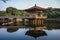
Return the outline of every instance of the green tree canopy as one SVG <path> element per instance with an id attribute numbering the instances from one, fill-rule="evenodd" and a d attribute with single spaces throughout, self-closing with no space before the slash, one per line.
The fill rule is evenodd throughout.
<path id="1" fill-rule="evenodd" d="M 5 11 L 0 11 L 0 16 L 6 16 L 6 15 Z"/>
<path id="2" fill-rule="evenodd" d="M 27 12 L 23 10 L 19 10 L 15 8 L 11 7 L 7 7 L 9 8 L 6 8 L 6 12 L 8 16 L 28 16 L 28 13 Z"/>
<path id="3" fill-rule="evenodd" d="M 7 0 L 0 0 L 6 3 L 6 1 L 9 1 Z"/>
<path id="4" fill-rule="evenodd" d="M 20 11 L 19 11 L 15 8 L 11 7 L 7 7 L 9 8 L 6 8 L 6 12 L 8 15 L 9 16 L 17 16 L 21 14 Z"/>
<path id="5" fill-rule="evenodd" d="M 58 14 L 56 10 L 55 12 L 55 8 L 51 8 L 51 7 L 47 9 L 47 14 L 48 12 L 47 16 L 50 18 L 54 18 L 58 17 Z"/>

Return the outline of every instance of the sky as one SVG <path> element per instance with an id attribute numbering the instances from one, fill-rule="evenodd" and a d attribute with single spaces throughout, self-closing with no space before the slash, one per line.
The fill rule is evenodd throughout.
<path id="1" fill-rule="evenodd" d="M 51 7 L 56 8 L 60 8 L 60 0 L 10 0 L 5 3 L 4 2 L 0 0 L 0 10 L 6 10 L 7 7 L 12 7 L 23 10 L 23 9 L 27 9 L 34 6 L 35 4 L 40 7 L 45 8 Z"/>

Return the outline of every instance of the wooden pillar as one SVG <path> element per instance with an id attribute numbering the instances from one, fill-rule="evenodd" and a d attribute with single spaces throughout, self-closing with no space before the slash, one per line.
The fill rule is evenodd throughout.
<path id="1" fill-rule="evenodd" d="M 41 25 L 43 25 L 43 20 L 41 20 Z"/>
<path id="2" fill-rule="evenodd" d="M 38 25 L 40 25 L 39 18 L 38 20 Z"/>
<path id="3" fill-rule="evenodd" d="M 38 20 L 38 25 L 40 25 L 40 20 Z"/>
<path id="4" fill-rule="evenodd" d="M 3 18 L 1 18 L 1 23 L 3 23 Z"/>
<path id="5" fill-rule="evenodd" d="M 2 20 L 3 24 L 4 22 L 4 17 Z"/>
<path id="6" fill-rule="evenodd" d="M 1 19 L 0 17 L 0 26 L 2 24 Z"/>
<path id="7" fill-rule="evenodd" d="M 25 21 L 26 20 L 22 19 L 22 24 L 25 25 Z"/>
<path id="8" fill-rule="evenodd" d="M 43 19 L 42 21 L 42 26 L 43 24 Z"/>
<path id="9" fill-rule="evenodd" d="M 5 22 L 5 17 L 3 20 L 4 24 Z"/>
<path id="10" fill-rule="evenodd" d="M 35 25 L 37 25 L 36 22 L 37 24 L 37 20 L 35 18 Z"/>
<path id="11" fill-rule="evenodd" d="M 36 18 L 36 25 L 38 25 L 38 20 Z"/>
<path id="12" fill-rule="evenodd" d="M 35 19 L 34 21 L 34 26 L 35 24 Z"/>
<path id="13" fill-rule="evenodd" d="M 5 23 L 7 23 L 7 18 L 5 18 Z"/>
<path id="14" fill-rule="evenodd" d="M 33 19 L 31 19 L 31 25 L 33 25 Z"/>
<path id="15" fill-rule="evenodd" d="M 38 25 L 38 18 L 36 22 L 37 22 L 36 25 L 37 23 L 37 27 Z"/>
<path id="16" fill-rule="evenodd" d="M 32 24 L 32 18 L 31 20 L 31 26 Z"/>
<path id="17" fill-rule="evenodd" d="M 30 18 L 29 20 L 29 26 L 30 24 Z"/>
<path id="18" fill-rule="evenodd" d="M 38 25 L 38 19 L 36 19 L 35 23 L 36 21 L 36 25 Z"/>
<path id="19" fill-rule="evenodd" d="M 39 25 L 41 25 L 41 20 L 39 18 Z"/>
<path id="20" fill-rule="evenodd" d="M 32 26 L 33 24 L 33 18 L 32 20 Z"/>
<path id="21" fill-rule="evenodd" d="M 31 21 L 33 21 L 33 25 L 35 25 L 34 22 L 34 20 Z"/>
<path id="22" fill-rule="evenodd" d="M 3 20 L 4 24 L 5 22 L 5 17 Z"/>
<path id="23" fill-rule="evenodd" d="M 7 24 L 9 22 L 9 18 L 7 18 Z"/>
<path id="24" fill-rule="evenodd" d="M 39 26 L 40 24 L 40 18 L 39 20 Z"/>
<path id="25" fill-rule="evenodd" d="M 42 19 L 41 21 L 41 26 L 42 24 Z"/>
<path id="26" fill-rule="evenodd" d="M 31 19 L 30 19 L 29 23 L 30 22 L 29 26 L 30 24 L 31 26 Z"/>
<path id="27" fill-rule="evenodd" d="M 34 25 L 36 24 L 35 20 L 36 21 L 34 18 Z"/>
<path id="28" fill-rule="evenodd" d="M 18 18 L 13 18 L 12 22 L 13 21 L 15 23 L 16 23 L 16 19 Z"/>

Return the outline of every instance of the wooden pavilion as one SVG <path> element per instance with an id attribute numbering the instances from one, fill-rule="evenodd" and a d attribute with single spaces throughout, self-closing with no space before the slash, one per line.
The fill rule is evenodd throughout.
<path id="1" fill-rule="evenodd" d="M 43 13 L 46 9 L 38 6 L 35 4 L 36 5 L 30 8 L 24 10 L 27 12 L 28 12 L 30 17 L 34 17 L 35 18 L 31 18 L 28 20 L 32 23 L 29 24 L 38 25 L 42 25 L 43 24 L 43 20 L 47 18 L 47 16 L 42 15 L 45 13 Z"/>
<path id="2" fill-rule="evenodd" d="M 39 17 L 43 16 L 43 13 L 46 9 L 38 6 L 35 4 L 36 5 L 30 8 L 24 10 L 30 14 L 28 15 L 35 16 L 41 16 Z"/>

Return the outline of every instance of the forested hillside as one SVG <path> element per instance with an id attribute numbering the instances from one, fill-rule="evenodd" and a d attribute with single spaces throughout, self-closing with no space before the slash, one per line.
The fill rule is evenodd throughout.
<path id="1" fill-rule="evenodd" d="M 47 8 L 45 12 L 45 13 L 48 17 L 49 18 L 55 18 L 60 17 L 60 8 L 53 8 L 49 7 L 51 8 Z"/>
<path id="2" fill-rule="evenodd" d="M 19 10 L 13 7 L 10 7 L 6 8 L 6 11 L 0 11 L 0 16 L 29 16 L 29 13 L 23 10 Z M 60 16 L 60 8 L 54 8 L 50 7 L 45 9 L 47 10 L 45 12 L 44 10 L 44 15 L 47 15 L 48 18 L 59 18 Z"/>

